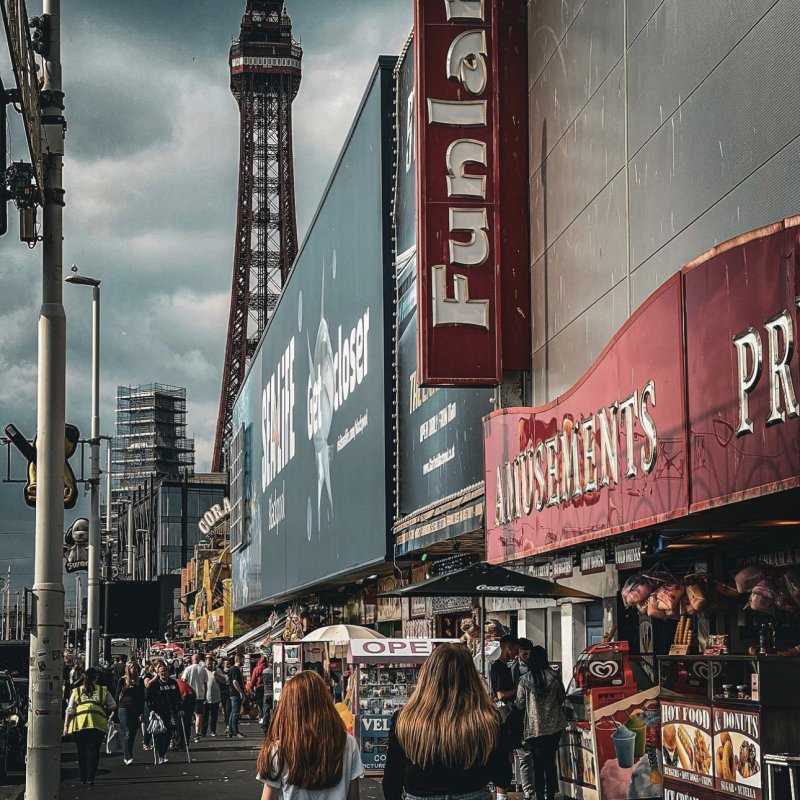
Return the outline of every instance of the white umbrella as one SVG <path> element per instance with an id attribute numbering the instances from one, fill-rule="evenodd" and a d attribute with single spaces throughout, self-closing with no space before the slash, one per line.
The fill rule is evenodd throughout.
<path id="1" fill-rule="evenodd" d="M 356 625 L 339 624 L 324 627 L 314 630 L 303 638 L 301 642 L 326 642 L 330 644 L 345 646 L 353 639 L 385 639 L 386 637 L 374 630 Z"/>

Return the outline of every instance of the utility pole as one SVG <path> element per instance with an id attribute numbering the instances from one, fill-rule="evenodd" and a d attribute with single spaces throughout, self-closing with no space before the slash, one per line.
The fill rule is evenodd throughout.
<path id="1" fill-rule="evenodd" d="M 100 316 L 100 280 L 78 274 L 78 267 L 73 264 L 70 275 L 64 280 L 71 284 L 92 287 L 92 341 L 91 420 L 90 446 L 91 464 L 87 594 L 87 639 L 86 644 L 87 666 L 98 666 L 99 662 L 100 556 L 100 518 L 99 511 L 100 475 L 99 388 Z"/>
<path id="2" fill-rule="evenodd" d="M 65 404 L 66 319 L 62 302 L 63 270 L 63 209 L 64 95 L 62 89 L 60 41 L 60 0 L 43 0 L 43 12 L 48 15 L 49 39 L 44 64 L 43 84 L 40 94 L 42 128 L 46 131 L 47 152 L 44 156 L 42 302 L 39 319 L 37 434 L 37 466 L 35 572 L 33 591 L 33 622 L 31 631 L 30 706 L 26 776 L 27 797 L 33 800 L 57 800 L 59 796 L 61 741 L 62 657 L 64 641 L 64 599 L 62 545 L 64 523 Z"/>
<path id="3" fill-rule="evenodd" d="M 112 568 L 113 570 L 112 550 L 112 438 L 108 436 L 107 445 L 106 496 L 105 539 L 105 583 L 113 581 Z M 106 619 L 104 623 L 103 651 L 105 660 L 110 662 L 111 646 L 111 639 L 107 629 L 108 612 L 106 608 Z"/>

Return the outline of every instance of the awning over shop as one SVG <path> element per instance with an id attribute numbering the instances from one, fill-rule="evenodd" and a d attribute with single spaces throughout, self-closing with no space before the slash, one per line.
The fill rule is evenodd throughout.
<path id="1" fill-rule="evenodd" d="M 420 550 L 428 549 L 437 544 L 476 531 L 480 531 L 480 545 L 483 546 L 483 527 L 484 499 L 483 482 L 456 496 L 432 505 L 401 520 L 395 527 L 395 553 L 398 558 Z"/>
<path id="2" fill-rule="evenodd" d="M 225 655 L 234 652 L 238 649 L 257 640 L 262 640 L 268 636 L 273 630 L 277 632 L 281 630 L 286 618 L 285 614 L 276 618 L 272 618 L 224 646 L 220 648 L 220 652 Z"/>

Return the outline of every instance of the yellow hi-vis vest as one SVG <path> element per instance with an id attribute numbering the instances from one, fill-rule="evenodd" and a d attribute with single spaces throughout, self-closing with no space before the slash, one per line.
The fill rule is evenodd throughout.
<path id="1" fill-rule="evenodd" d="M 79 687 L 73 690 L 73 696 L 75 700 L 75 713 L 70 726 L 70 733 L 91 729 L 96 729 L 105 732 L 108 726 L 107 715 L 105 707 L 107 695 L 107 689 L 102 686 L 96 686 L 94 691 L 90 696 L 84 693 L 83 687 Z"/>

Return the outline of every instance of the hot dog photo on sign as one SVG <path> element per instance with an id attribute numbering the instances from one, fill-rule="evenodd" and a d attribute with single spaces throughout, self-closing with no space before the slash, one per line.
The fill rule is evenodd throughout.
<path id="1" fill-rule="evenodd" d="M 683 703 L 661 702 L 662 724 L 662 753 L 664 776 L 702 787 L 713 788 L 714 782 L 711 727 L 711 708 Z"/>

